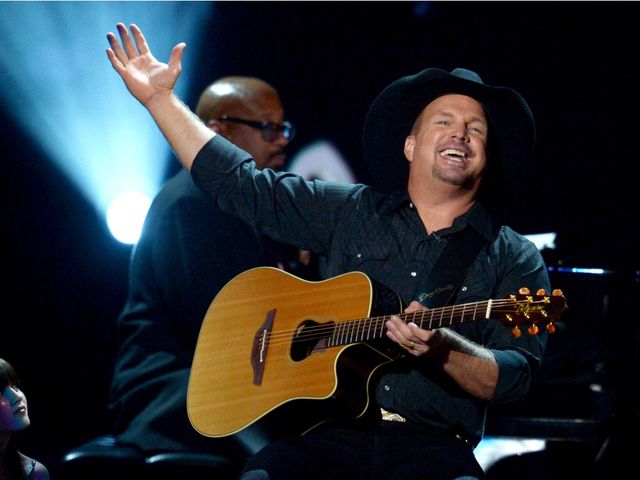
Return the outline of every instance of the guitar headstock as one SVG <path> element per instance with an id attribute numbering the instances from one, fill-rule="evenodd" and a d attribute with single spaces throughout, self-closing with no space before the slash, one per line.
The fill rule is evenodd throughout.
<path id="1" fill-rule="evenodd" d="M 514 336 L 518 337 L 522 335 L 520 326 L 527 325 L 527 331 L 531 336 L 539 333 L 541 324 L 551 335 L 557 330 L 555 325 L 563 311 L 567 309 L 567 304 L 563 292 L 555 288 L 550 296 L 543 290 L 538 290 L 535 295 L 531 295 L 528 288 L 521 288 L 517 294 L 510 294 L 505 300 L 498 300 L 493 304 L 492 314 L 506 326 L 511 328 Z"/>

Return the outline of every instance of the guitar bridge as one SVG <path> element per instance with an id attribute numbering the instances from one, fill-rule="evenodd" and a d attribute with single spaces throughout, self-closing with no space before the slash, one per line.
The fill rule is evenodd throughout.
<path id="1" fill-rule="evenodd" d="M 261 385 L 263 377 L 265 363 L 268 350 L 268 338 L 272 330 L 273 324 L 275 317 L 276 309 L 271 309 L 267 314 L 264 322 L 255 334 L 252 348 L 251 359 L 251 363 L 254 375 L 253 380 L 254 385 Z"/>

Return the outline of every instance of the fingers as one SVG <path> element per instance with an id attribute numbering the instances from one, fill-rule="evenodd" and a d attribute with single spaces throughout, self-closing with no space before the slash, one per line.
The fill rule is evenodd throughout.
<path id="1" fill-rule="evenodd" d="M 149 48 L 145 38 L 144 37 L 141 30 L 133 23 L 130 28 L 137 46 L 138 51 L 142 56 L 150 52 Z"/>
<path id="2" fill-rule="evenodd" d="M 124 67 L 120 61 L 119 61 L 114 52 L 111 48 L 108 48 L 106 52 L 109 60 L 113 68 L 120 74 L 124 71 Z"/>
<path id="3" fill-rule="evenodd" d="M 412 323 L 407 324 L 397 316 L 392 316 L 386 325 L 388 338 L 395 342 L 410 353 L 417 356 L 423 354 L 428 350 L 427 341 L 431 334 L 431 332 L 422 329 Z"/>
<path id="4" fill-rule="evenodd" d="M 116 36 L 110 31 L 107 35 L 107 39 L 109 43 L 110 47 L 107 51 L 108 57 L 114 69 L 119 72 L 124 69 L 129 59 L 121 47 Z"/>
<path id="5" fill-rule="evenodd" d="M 116 27 L 122 42 L 122 46 L 115 35 L 111 32 L 106 35 L 113 55 L 108 54 L 110 60 L 112 60 L 112 65 L 117 69 L 111 57 L 115 57 L 122 67 L 126 67 L 127 63 L 133 58 L 140 55 L 147 55 L 150 51 L 148 45 L 140 29 L 134 24 L 131 25 L 131 31 L 133 35 L 133 41 L 126 26 L 122 23 L 118 23 Z"/>
<path id="6" fill-rule="evenodd" d="M 114 69 L 119 72 L 126 67 L 129 61 L 138 56 L 142 56 L 150 54 L 150 50 L 146 40 L 140 28 L 135 24 L 130 24 L 131 36 L 124 23 L 118 23 L 116 27 L 122 42 L 122 46 L 115 35 L 111 32 L 107 33 L 107 37 L 110 47 L 107 51 L 107 55 Z M 186 44 L 182 42 L 173 48 L 169 61 L 169 68 L 180 73 L 181 69 L 181 61 Z"/>
<path id="7" fill-rule="evenodd" d="M 423 347 L 426 345 L 421 338 L 417 335 L 418 333 L 414 329 L 421 330 L 414 324 L 410 323 L 406 325 L 409 327 L 409 331 L 405 335 L 406 340 L 408 343 L 408 348 L 411 352 L 417 349 L 417 347 Z"/>
<path id="8" fill-rule="evenodd" d="M 186 48 L 186 44 L 183 42 L 181 42 L 172 49 L 169 60 L 169 68 L 172 70 L 177 71 L 179 74 L 181 70 L 181 61 L 184 49 Z"/>
<path id="9" fill-rule="evenodd" d="M 122 23 L 117 23 L 117 29 L 121 39 L 123 48 L 126 53 L 128 59 L 134 58 L 139 54 L 135 47 L 132 39 L 126 26 Z M 126 64 L 125 62 L 122 63 Z"/>
<path id="10" fill-rule="evenodd" d="M 107 33 L 107 37 L 110 47 L 107 51 L 107 54 L 112 65 L 118 72 L 125 68 L 126 64 L 128 63 L 128 59 L 121 47 L 116 36 L 111 32 Z"/>
<path id="11" fill-rule="evenodd" d="M 415 312 L 426 310 L 424 306 L 418 302 L 414 300 L 407 307 L 404 311 L 406 313 L 417 313 Z"/>

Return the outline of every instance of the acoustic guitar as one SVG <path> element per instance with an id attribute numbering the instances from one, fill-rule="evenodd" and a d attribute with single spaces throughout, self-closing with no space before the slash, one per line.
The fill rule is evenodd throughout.
<path id="1" fill-rule="evenodd" d="M 356 418 L 364 414 L 368 407 L 370 380 L 377 368 L 398 358 L 398 350 L 391 348 L 385 334 L 385 323 L 392 314 L 426 329 L 433 329 L 486 319 L 496 319 L 520 335 L 520 326 L 528 325 L 529 334 L 536 334 L 542 324 L 553 334 L 554 324 L 566 307 L 565 298 L 559 290 L 548 296 L 543 290 L 532 296 L 526 289 L 503 298 L 430 309 L 410 314 L 402 313 L 402 303 L 397 296 L 361 272 L 351 272 L 319 282 L 306 281 L 273 267 L 257 267 L 237 275 L 216 295 L 205 316 L 198 339 L 188 385 L 187 410 L 191 424 L 200 434 L 211 437 L 223 437 L 237 433 L 276 410 L 294 410 L 298 423 L 308 429 L 330 418 Z"/>

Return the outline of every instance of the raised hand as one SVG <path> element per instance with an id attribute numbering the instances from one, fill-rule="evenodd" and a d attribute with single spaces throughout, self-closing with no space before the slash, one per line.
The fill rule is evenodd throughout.
<path id="1" fill-rule="evenodd" d="M 153 56 L 140 29 L 133 23 L 130 28 L 133 40 L 124 24 L 118 23 L 117 29 L 122 41 L 121 47 L 115 35 L 111 32 L 106 35 L 111 48 L 107 48 L 107 55 L 113 67 L 123 80 L 127 88 L 135 98 L 147 107 L 152 100 L 158 95 L 171 94 L 175 84 L 181 72 L 181 60 L 186 43 L 180 43 L 174 47 L 171 53 L 168 64 L 160 62 Z"/>
<path id="2" fill-rule="evenodd" d="M 174 86 L 181 72 L 181 60 L 186 44 L 180 43 L 173 48 L 168 64 L 160 62 L 153 56 L 140 29 L 135 25 L 130 25 L 131 35 L 124 24 L 118 23 L 117 29 L 122 41 L 122 47 L 113 33 L 108 33 L 107 37 L 111 48 L 107 48 L 107 55 L 113 67 L 120 76 L 131 93 L 149 112 L 185 168 L 190 169 L 197 154 L 208 141 L 215 135 L 174 93 Z"/>

